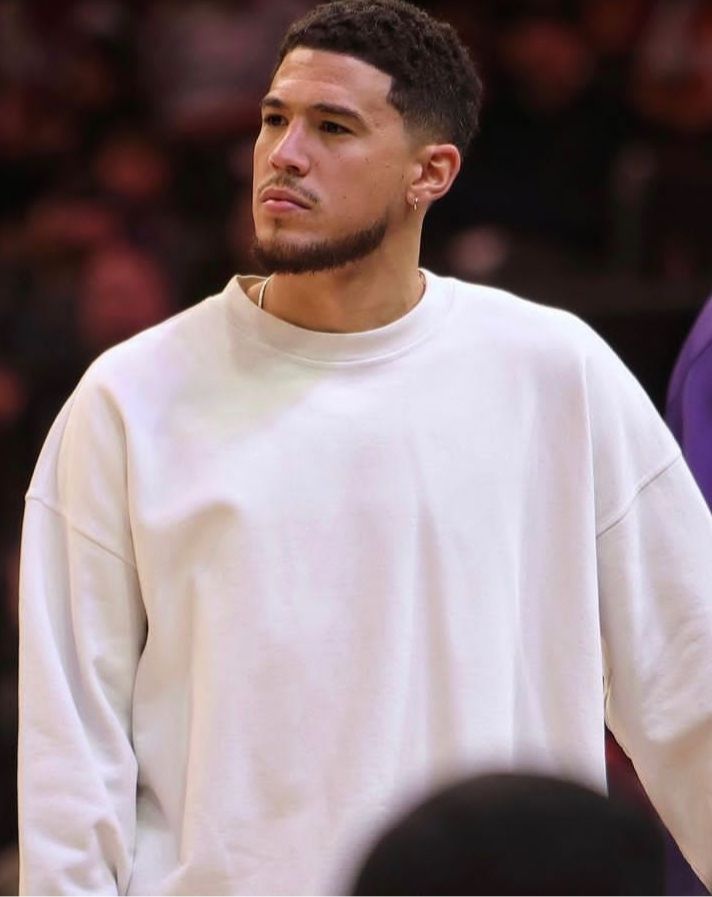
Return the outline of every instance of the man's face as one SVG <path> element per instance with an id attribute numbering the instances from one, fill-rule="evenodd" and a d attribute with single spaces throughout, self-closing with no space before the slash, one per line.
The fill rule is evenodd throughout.
<path id="1" fill-rule="evenodd" d="M 400 113 L 387 101 L 392 79 L 378 69 L 351 56 L 298 47 L 285 57 L 264 100 L 262 128 L 254 150 L 253 212 L 256 237 L 256 254 L 271 270 L 296 273 L 334 268 L 363 257 L 378 248 L 407 213 L 406 186 L 414 152 Z"/>

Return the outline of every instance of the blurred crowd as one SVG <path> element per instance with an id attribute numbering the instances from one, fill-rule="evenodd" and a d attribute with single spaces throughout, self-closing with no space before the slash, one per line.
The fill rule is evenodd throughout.
<path id="1" fill-rule="evenodd" d="M 233 273 L 257 270 L 251 259 L 251 146 L 259 125 L 259 101 L 268 83 L 276 49 L 287 24 L 314 3 L 304 0 L 4 0 L 0 5 L 0 421 L 4 462 L 0 468 L 0 523 L 4 624 L 0 641 L 0 765 L 4 812 L 0 817 L 0 844 L 15 838 L 14 794 L 16 591 L 19 528 L 23 497 L 36 456 L 53 418 L 92 358 L 111 345 L 222 288 Z M 690 296 L 691 285 L 712 284 L 712 250 L 708 218 L 712 201 L 712 5 L 706 0 L 471 0 L 435 0 L 419 4 L 455 25 L 479 61 L 487 88 L 481 131 L 455 189 L 426 220 L 423 262 L 439 271 L 494 284 L 591 313 L 635 295 Z"/>

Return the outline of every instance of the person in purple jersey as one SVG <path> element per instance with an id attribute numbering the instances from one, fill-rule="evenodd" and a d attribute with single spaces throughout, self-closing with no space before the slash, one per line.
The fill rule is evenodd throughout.
<path id="1" fill-rule="evenodd" d="M 665 418 L 681 446 L 686 459 L 708 504 L 712 509 L 712 294 L 706 302 L 684 342 L 673 369 L 668 388 Z M 708 892 L 694 874 L 669 837 L 667 843 L 667 883 L 668 893 L 704 894 Z"/>
<path id="2" fill-rule="evenodd" d="M 681 446 L 687 461 L 708 503 L 712 508 L 712 296 L 709 297 L 684 343 L 673 370 L 668 390 L 666 413 L 666 420 Z"/>

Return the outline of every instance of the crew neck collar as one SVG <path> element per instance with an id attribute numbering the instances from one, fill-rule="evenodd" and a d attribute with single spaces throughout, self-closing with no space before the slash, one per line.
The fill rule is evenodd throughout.
<path id="1" fill-rule="evenodd" d="M 404 315 L 386 325 L 370 330 L 351 333 L 337 333 L 309 330 L 287 322 L 258 307 L 248 296 L 246 290 L 263 280 L 259 277 L 250 275 L 237 275 L 230 280 L 224 291 L 236 323 L 246 335 L 281 352 L 313 362 L 342 363 L 375 360 L 403 352 L 426 338 L 445 318 L 451 306 L 451 291 L 445 288 L 446 281 L 422 268 L 425 279 L 425 290 L 419 302 Z"/>

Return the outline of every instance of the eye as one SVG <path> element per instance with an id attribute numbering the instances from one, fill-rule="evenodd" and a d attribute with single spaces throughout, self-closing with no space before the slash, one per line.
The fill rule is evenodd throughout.
<path id="1" fill-rule="evenodd" d="M 263 116 L 263 125 L 270 127 L 277 127 L 283 124 L 285 120 L 283 116 L 276 113 L 268 113 Z"/>
<path id="2" fill-rule="evenodd" d="M 353 133 L 343 126 L 332 121 L 322 121 L 320 126 L 323 131 L 327 133 L 336 135 L 341 134 L 348 134 Z"/>

